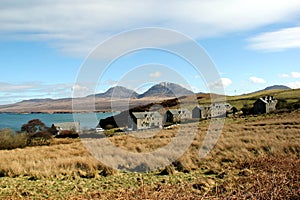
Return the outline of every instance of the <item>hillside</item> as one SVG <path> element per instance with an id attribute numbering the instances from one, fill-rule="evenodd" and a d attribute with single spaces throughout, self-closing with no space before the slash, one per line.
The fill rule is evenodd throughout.
<path id="1" fill-rule="evenodd" d="M 140 95 L 134 91 L 121 86 L 118 86 L 110 88 L 105 92 L 76 99 L 76 103 L 82 107 L 76 110 L 78 112 L 86 112 L 85 105 L 92 103 L 91 102 L 91 97 L 95 97 L 95 112 L 112 111 L 112 103 L 114 111 L 120 111 L 124 110 L 138 106 L 145 105 L 155 102 L 169 99 L 175 97 L 175 95 L 179 97 L 192 94 L 194 93 L 176 84 L 172 83 L 160 83 L 152 87 L 147 91 Z M 35 112 L 43 112 L 47 113 L 62 112 L 72 112 L 72 98 L 56 99 L 50 99 L 37 99 L 27 100 L 13 104 L 0 106 L 0 112 L 28 113 Z"/>
<path id="2" fill-rule="evenodd" d="M 237 108 L 240 109 L 242 108 L 244 104 L 252 105 L 258 98 L 268 95 L 269 96 L 273 96 L 277 99 L 283 99 L 287 101 L 289 103 L 294 103 L 300 100 L 300 89 L 285 89 L 283 90 L 265 90 L 256 92 L 249 94 L 240 95 L 236 96 L 228 96 L 226 97 L 227 101 Z"/>
<path id="3" fill-rule="evenodd" d="M 195 95 L 199 104 L 210 104 L 210 94 L 203 94 L 205 93 L 195 94 L 189 90 L 173 83 L 161 83 L 151 87 L 149 90 L 140 95 L 132 90 L 120 86 L 108 89 L 106 92 L 95 95 L 95 112 L 111 111 L 112 101 L 115 110 L 121 111 L 126 109 L 158 102 L 174 98 L 175 94 L 183 101 L 195 102 Z M 0 106 L 0 112 L 30 113 L 33 112 L 45 112 L 49 113 L 58 112 L 72 112 L 72 98 L 64 98 L 62 99 L 37 99 L 27 100 L 13 104 Z M 289 89 L 285 88 L 281 89 L 270 89 L 273 88 L 283 88 L 280 86 L 271 86 L 263 90 L 252 93 L 234 96 L 226 96 L 227 101 L 240 110 L 245 104 L 251 105 L 255 102 L 257 98 L 267 95 L 273 96 L 278 99 L 284 99 L 289 103 L 293 103 L 299 101 L 300 97 L 300 89 Z M 80 104 L 84 106 L 85 105 L 90 102 L 91 95 L 75 100 Z M 85 111 L 84 107 L 80 110 L 77 111 L 83 112 Z"/>
<path id="4" fill-rule="evenodd" d="M 138 137 L 132 134 L 109 137 L 111 143 L 124 151 L 137 154 L 153 152 L 160 148 L 164 147 L 177 137 L 179 128 L 186 133 L 198 130 L 197 135 L 184 154 L 169 166 L 152 172 L 144 173 L 119 172 L 106 166 L 94 157 L 96 150 L 92 153 L 87 149 L 87 145 L 78 139 L 50 139 L 49 145 L 28 147 L 22 149 L 0 150 L 1 161 L 0 166 L 0 199 L 62 199 L 122 199 L 204 199 L 243 199 L 283 199 L 299 199 L 300 193 L 300 187 L 299 183 L 300 177 L 300 110 L 294 112 L 256 117 L 239 118 L 226 120 L 222 134 L 213 150 L 203 160 L 199 156 L 199 150 L 203 145 L 204 136 L 210 124 L 204 121 L 198 123 L 184 124 L 169 130 L 159 130 L 154 136 L 152 131 L 141 131 L 136 134 L 148 134 L 154 137 Z M 102 138 L 86 138 L 85 142 L 97 145 L 101 143 Z M 160 157 L 165 158 L 163 151 Z"/>
<path id="5" fill-rule="evenodd" d="M 115 87 L 109 88 L 106 92 L 93 95 L 91 95 L 100 98 L 137 98 L 139 94 L 134 91 L 126 88 L 122 86 L 117 86 Z"/>
<path id="6" fill-rule="evenodd" d="M 274 86 L 265 87 L 267 88 L 263 89 L 264 90 L 287 90 L 292 89 L 284 85 L 272 85 Z"/>
<path id="7" fill-rule="evenodd" d="M 245 105 L 251 106 L 258 98 L 268 95 L 269 96 L 273 96 L 280 101 L 284 100 L 288 103 L 292 103 L 299 102 L 300 98 L 300 89 L 294 89 L 296 90 L 289 89 L 291 90 L 266 90 L 244 95 L 234 96 L 227 96 L 226 101 L 239 110 Z M 191 110 L 193 105 L 194 107 L 197 100 L 199 104 L 210 104 L 211 94 L 195 94 L 197 95 L 192 95 L 180 98 L 180 102 L 178 98 L 161 101 L 155 101 L 157 105 L 164 109 L 181 106 L 185 107 Z M 99 126 L 105 128 L 108 126 L 116 127 L 121 126 L 126 126 L 128 117 L 129 115 L 128 111 L 124 111 L 119 114 L 113 117 L 108 117 L 110 118 L 103 119 L 99 122 Z M 153 107 L 154 103 L 152 101 L 150 104 L 142 106 L 131 108 L 129 112 L 145 111 L 149 111 L 149 109 Z M 118 124 L 115 122 L 118 121 Z M 217 97 L 216 95 L 213 96 Z"/>
<path id="8" fill-rule="evenodd" d="M 140 95 L 139 94 L 139 98 L 150 97 L 177 97 L 186 96 L 194 94 L 193 92 L 177 84 L 165 82 L 162 82 L 162 83 L 152 86 L 151 88 L 144 93 Z"/>

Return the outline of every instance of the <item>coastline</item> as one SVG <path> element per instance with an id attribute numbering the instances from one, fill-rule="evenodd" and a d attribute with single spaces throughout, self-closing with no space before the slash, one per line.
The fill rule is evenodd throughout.
<path id="1" fill-rule="evenodd" d="M 11 111 L 0 111 L 0 114 L 67 114 L 84 113 L 90 113 L 92 112 L 90 111 L 75 111 L 77 112 L 71 111 L 33 111 L 29 112 L 15 111 L 17 112 Z M 113 111 L 111 110 L 95 110 L 97 111 L 93 111 L 92 113 L 109 113 Z M 118 111 L 116 112 L 120 112 L 122 111 Z"/>

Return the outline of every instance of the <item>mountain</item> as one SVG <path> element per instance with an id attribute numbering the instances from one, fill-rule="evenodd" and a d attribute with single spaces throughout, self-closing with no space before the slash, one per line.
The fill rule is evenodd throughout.
<path id="1" fill-rule="evenodd" d="M 173 83 L 165 82 L 163 82 L 153 86 L 148 90 L 144 93 L 139 95 L 139 94 L 132 90 L 126 88 L 122 86 L 118 86 L 110 88 L 106 92 L 97 94 L 96 93 L 95 97 L 100 98 L 109 98 L 113 97 L 118 98 L 139 98 L 139 99 L 147 97 L 177 97 L 190 95 L 194 94 L 192 91 L 188 90 L 177 84 Z M 91 94 L 87 97 L 92 96 Z"/>
<path id="2" fill-rule="evenodd" d="M 47 98 L 43 99 L 34 99 L 24 100 L 20 102 L 22 103 L 26 103 L 27 102 L 29 103 L 33 102 L 38 103 L 47 102 L 54 101 L 54 100 L 50 98 Z"/>
<path id="3" fill-rule="evenodd" d="M 186 96 L 194 94 L 193 92 L 177 84 L 167 82 L 163 82 L 159 84 L 153 86 L 144 93 L 138 96 L 138 98 L 151 97 L 177 97 Z"/>
<path id="4" fill-rule="evenodd" d="M 272 86 L 267 87 L 261 91 L 274 90 L 285 90 L 292 89 L 284 85 L 274 85 Z"/>
<path id="5" fill-rule="evenodd" d="M 102 98 L 112 98 L 110 97 L 117 98 L 137 98 L 139 94 L 134 91 L 121 86 L 117 86 L 109 89 L 105 92 L 103 93 L 95 94 L 95 97 Z M 91 94 L 90 96 L 92 96 Z"/>
<path id="6" fill-rule="evenodd" d="M 122 110 L 138 106 L 144 105 L 158 101 L 162 101 L 174 97 L 178 97 L 190 95 L 194 93 L 174 83 L 168 83 L 164 82 L 153 86 L 149 90 L 144 93 L 140 95 L 134 91 L 121 86 L 112 87 L 106 91 L 106 92 L 79 98 L 76 99 L 76 104 L 81 105 L 76 112 L 86 112 L 85 105 L 90 104 L 90 97 L 95 96 L 95 111 L 111 111 L 112 102 L 114 102 L 114 108 L 118 110 Z M 0 105 L 0 113 L 3 112 L 25 113 L 40 112 L 52 113 L 56 112 L 60 113 L 69 112 L 73 112 L 73 102 L 72 98 L 55 99 L 51 99 L 38 99 L 24 100 L 24 101 L 8 105 Z M 128 101 L 126 100 L 131 99 Z"/>

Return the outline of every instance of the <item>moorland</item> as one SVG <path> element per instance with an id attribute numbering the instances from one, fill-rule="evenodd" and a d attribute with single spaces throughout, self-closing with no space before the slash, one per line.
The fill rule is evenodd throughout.
<path id="1" fill-rule="evenodd" d="M 63 138 L 53 138 L 47 141 L 47 145 L 39 146 L 30 146 L 8 150 L 0 150 L 0 199 L 8 199 L 144 199 L 300 199 L 300 110 L 293 107 L 299 100 L 299 90 L 287 90 L 285 91 L 271 91 L 237 97 L 227 97 L 228 101 L 240 109 L 244 103 L 250 104 L 256 98 L 266 94 L 276 96 L 286 108 L 276 112 L 262 115 L 236 116 L 226 118 L 222 133 L 215 146 L 205 158 L 200 159 L 199 152 L 211 120 L 181 124 L 170 129 L 159 130 L 153 137 L 143 138 L 138 138 L 131 134 L 118 134 L 108 138 L 115 146 L 135 153 L 150 152 L 169 143 L 180 129 L 186 132 L 197 130 L 197 134 L 186 152 L 170 165 L 156 170 L 142 173 L 124 171 L 111 168 L 96 160 L 79 139 Z M 207 98 L 198 98 L 205 103 Z M 144 130 L 143 135 L 148 133 Z"/>

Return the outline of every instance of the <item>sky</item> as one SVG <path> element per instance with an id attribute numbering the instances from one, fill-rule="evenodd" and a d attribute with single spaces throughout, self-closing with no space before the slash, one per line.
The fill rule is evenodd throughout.
<path id="1" fill-rule="evenodd" d="M 273 85 L 284 85 L 294 88 L 300 88 L 300 0 L 294 0 L 213 0 L 209 1 L 199 0 L 173 1 L 143 0 L 137 1 L 131 0 L 115 1 L 97 0 L 74 1 L 66 0 L 0 0 L 0 105 L 13 103 L 28 99 L 41 98 L 59 98 L 72 97 L 73 91 L 79 91 L 82 96 L 92 93 L 104 92 L 109 88 L 116 85 L 121 85 L 136 90 L 141 93 L 156 83 L 166 81 L 178 83 L 196 92 L 209 92 L 210 87 L 224 86 L 226 95 L 235 95 L 249 93 Z M 134 50 L 124 55 L 117 55 L 118 49 L 139 45 L 143 36 L 140 34 L 116 46 L 109 46 L 97 59 L 97 66 L 109 62 L 102 74 L 97 74 L 98 78 L 96 83 L 81 85 L 77 81 L 82 69 L 91 59 L 91 55 L 107 41 L 132 30 L 143 29 L 150 27 L 169 30 L 185 36 L 203 48 L 204 53 L 213 63 L 219 75 L 214 82 L 207 81 L 203 73 L 196 70 L 194 66 L 182 57 L 164 49 L 179 43 L 171 37 L 148 36 L 159 48 Z M 180 41 L 183 45 L 187 41 Z M 90 77 L 86 76 L 86 83 Z M 205 70 L 204 63 L 201 69 Z M 96 76 L 96 73 L 89 76 Z"/>

